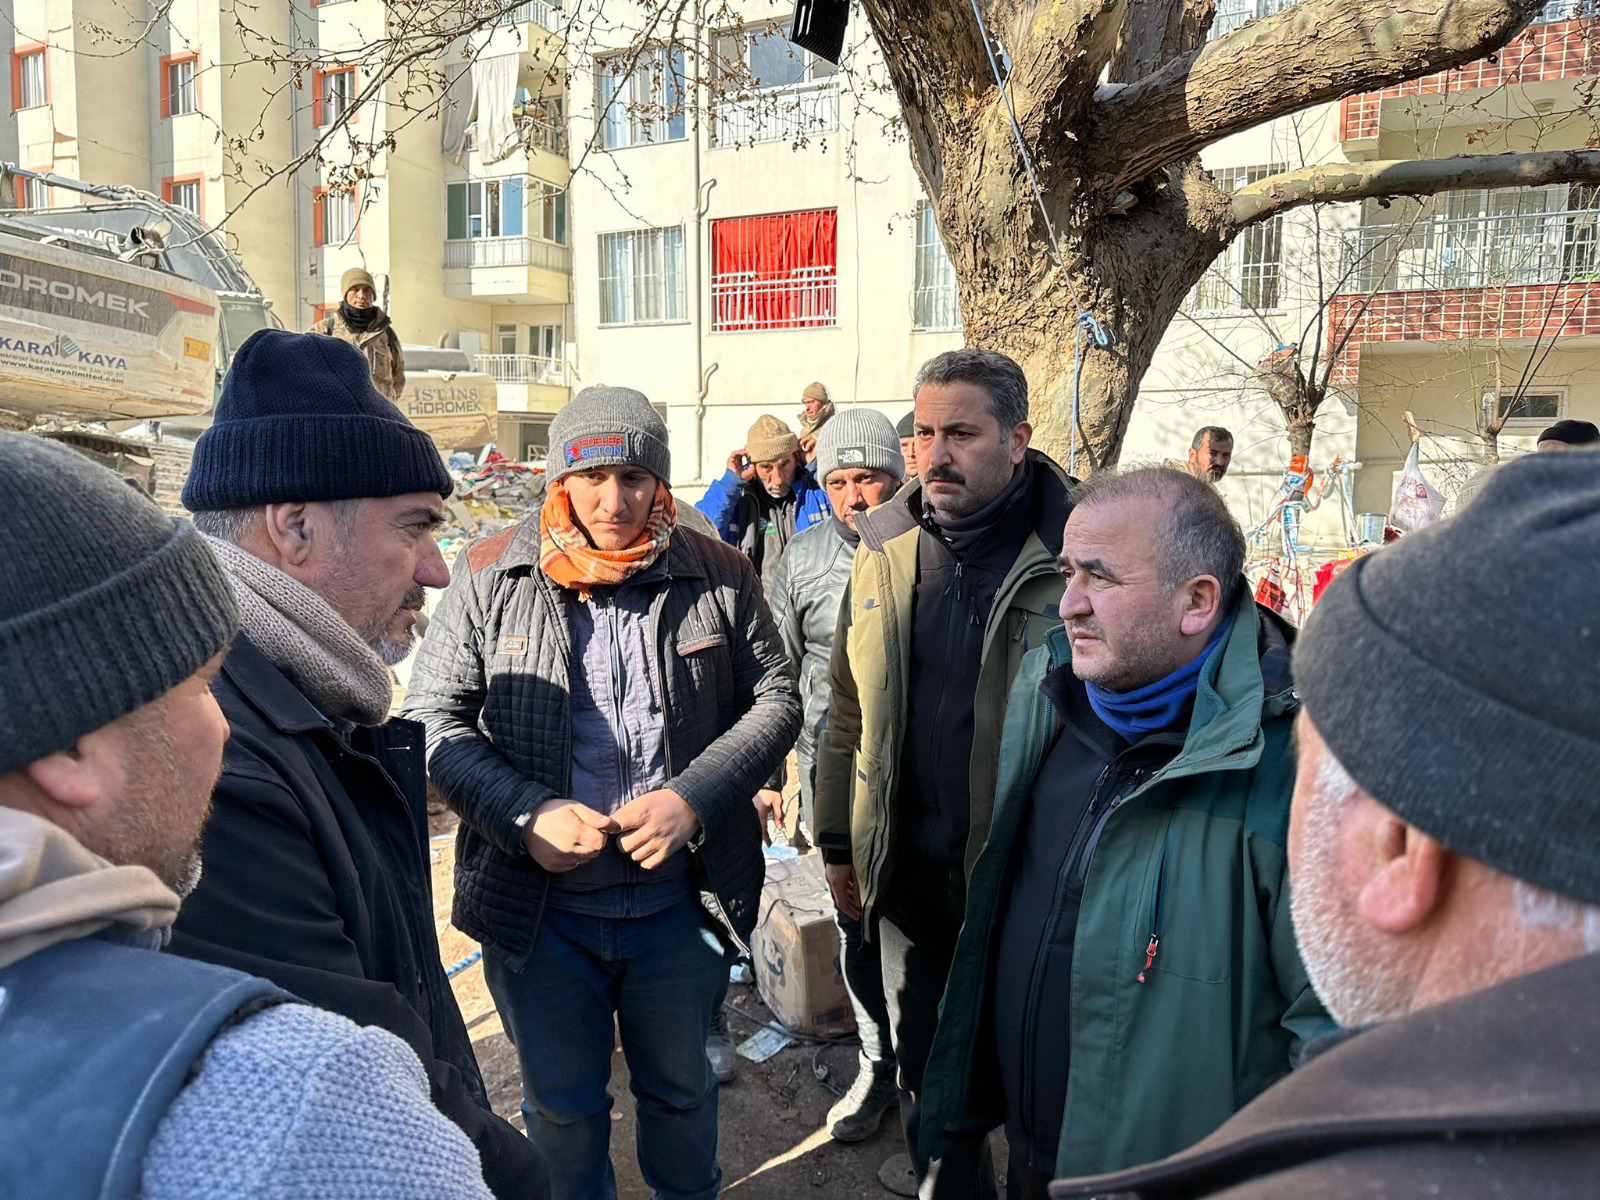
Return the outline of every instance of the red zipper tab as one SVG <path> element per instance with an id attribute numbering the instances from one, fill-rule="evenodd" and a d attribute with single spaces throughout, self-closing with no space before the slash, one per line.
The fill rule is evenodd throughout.
<path id="1" fill-rule="evenodd" d="M 1147 959 L 1144 967 L 1137 976 L 1137 982 L 1143 984 L 1147 982 L 1146 973 L 1150 968 L 1155 960 L 1160 942 L 1158 937 L 1152 936 L 1147 947 Z"/>

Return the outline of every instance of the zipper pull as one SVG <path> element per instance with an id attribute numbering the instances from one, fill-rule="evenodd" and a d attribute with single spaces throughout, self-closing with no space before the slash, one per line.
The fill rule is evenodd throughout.
<path id="1" fill-rule="evenodd" d="M 1156 957 L 1160 942 L 1158 937 L 1152 936 L 1146 949 L 1147 959 L 1143 969 L 1138 973 L 1137 980 L 1140 984 L 1146 983 L 1146 972 L 1151 968 Z"/>

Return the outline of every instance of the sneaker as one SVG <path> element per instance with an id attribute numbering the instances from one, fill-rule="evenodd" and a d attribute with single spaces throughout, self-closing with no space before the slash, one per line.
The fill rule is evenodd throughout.
<path id="1" fill-rule="evenodd" d="M 827 1122 L 829 1135 L 835 1140 L 846 1144 L 864 1141 L 875 1134 L 885 1113 L 898 1100 L 898 1091 L 893 1063 L 885 1066 L 862 1061 L 853 1084 L 829 1111 Z"/>
<path id="2" fill-rule="evenodd" d="M 719 1083 L 729 1083 L 738 1076 L 738 1057 L 729 1036 L 725 1011 L 719 1009 L 713 1014 L 706 1042 L 706 1053 L 708 1060 Z"/>

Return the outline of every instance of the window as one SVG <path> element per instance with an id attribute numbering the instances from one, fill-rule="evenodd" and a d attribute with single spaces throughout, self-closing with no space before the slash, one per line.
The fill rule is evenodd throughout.
<path id="1" fill-rule="evenodd" d="M 201 176 L 170 178 L 163 180 L 162 189 L 163 199 L 177 207 L 182 208 L 198 216 L 201 215 Z"/>
<path id="2" fill-rule="evenodd" d="M 344 67 L 327 70 L 318 70 L 313 72 L 313 123 L 318 127 L 333 125 L 342 119 L 354 105 L 356 90 L 355 67 Z"/>
<path id="3" fill-rule="evenodd" d="M 497 346 L 497 353 L 503 355 L 514 355 L 518 353 L 517 344 L 517 325 L 501 325 L 496 328 Z"/>
<path id="4" fill-rule="evenodd" d="M 561 324 L 530 327 L 530 353 L 537 357 L 548 359 L 561 359 L 564 355 L 564 329 Z"/>
<path id="5" fill-rule="evenodd" d="M 51 201 L 51 190 L 42 180 L 23 178 L 20 182 L 17 198 L 20 207 L 25 209 L 50 207 Z M 36 170 L 45 171 L 50 168 L 36 168 Z"/>
<path id="6" fill-rule="evenodd" d="M 932 206 L 923 201 L 918 207 L 915 222 L 914 328 L 918 330 L 945 330 L 960 329 L 962 324 L 959 306 L 959 294 L 955 272 L 942 243 Z"/>
<path id="7" fill-rule="evenodd" d="M 1222 252 L 1191 294 L 1189 307 L 1194 311 L 1256 311 L 1276 309 L 1279 303 L 1282 248 L 1282 220 L 1280 216 L 1247 228 Z M 1286 170 L 1282 163 L 1259 166 L 1217 169 L 1213 174 L 1219 187 L 1229 193 L 1246 183 L 1255 182 Z"/>
<path id="8" fill-rule="evenodd" d="M 624 54 L 601 59 L 597 66 L 597 107 L 603 132 L 603 143 L 606 150 L 685 139 L 686 133 L 683 98 L 684 88 L 684 53 L 681 47 L 646 47 L 636 55 Z"/>
<path id="9" fill-rule="evenodd" d="M 162 118 L 191 114 L 199 111 L 198 54 L 167 57 L 161 60 L 160 99 L 160 114 Z"/>
<path id="10" fill-rule="evenodd" d="M 530 181 L 522 176 L 498 179 L 465 181 L 447 185 L 447 239 L 454 241 L 483 238 L 521 237 L 526 235 L 525 197 Z"/>
<path id="11" fill-rule="evenodd" d="M 717 220 L 712 223 L 712 276 L 713 330 L 730 331 L 833 326 L 836 322 L 836 209 L 826 209 L 768 216 Z"/>
<path id="12" fill-rule="evenodd" d="M 791 140 L 838 129 L 839 115 L 835 65 L 793 45 L 787 39 L 788 19 L 717 35 L 715 43 L 713 89 L 715 96 L 714 141 L 720 146 L 776 140 Z"/>
<path id="13" fill-rule="evenodd" d="M 601 311 L 601 325 L 645 324 L 686 320 L 684 268 L 684 235 L 682 227 L 603 234 L 599 238 Z"/>
<path id="14" fill-rule="evenodd" d="M 562 245 L 567 243 L 567 197 L 565 192 L 551 184 L 538 183 L 535 199 L 536 209 L 530 214 L 533 236 Z"/>
<path id="15" fill-rule="evenodd" d="M 1499 394 L 1499 411 L 1505 415 L 1507 427 L 1526 426 L 1537 426 L 1541 428 L 1561 418 L 1562 410 L 1562 396 L 1557 393 L 1545 393 L 1531 394 L 1512 391 Z M 1494 397 L 1486 396 L 1486 404 Z"/>
<path id="16" fill-rule="evenodd" d="M 336 313 L 340 306 L 336 301 L 331 303 L 318 303 L 313 305 L 313 325 L 319 324 Z M 324 4 L 330 0 L 323 0 Z"/>
<path id="17" fill-rule="evenodd" d="M 49 103 L 48 77 L 46 47 L 40 46 L 13 49 L 12 54 L 12 106 L 14 110 L 43 106 Z"/>
<path id="18" fill-rule="evenodd" d="M 317 188 L 313 208 L 314 246 L 336 246 L 346 244 L 354 240 L 357 220 L 357 197 L 353 188 Z"/>

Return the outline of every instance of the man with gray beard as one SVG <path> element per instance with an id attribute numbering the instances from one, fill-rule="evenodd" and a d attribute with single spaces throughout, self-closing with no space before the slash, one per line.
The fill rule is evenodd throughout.
<path id="1" fill-rule="evenodd" d="M 428 1072 L 434 1103 L 477 1145 L 486 1182 L 498 1197 L 548 1196 L 547 1174 L 531 1144 L 490 1110 L 472 1046 L 440 961 L 429 876 L 422 729 L 414 722 L 389 718 L 393 690 L 389 667 L 408 654 L 425 587 L 445 587 L 450 576 L 432 536 L 453 486 L 431 441 L 374 388 L 361 352 L 337 339 L 265 329 L 248 338 L 232 362 L 211 427 L 199 439 L 182 499 L 225 568 L 240 612 L 241 630 L 212 688 L 233 731 L 203 842 L 205 874 L 179 915 L 172 947 L 177 953 L 259 975 L 311 1003 L 398 1035 L 412 1047 Z"/>
<path id="2" fill-rule="evenodd" d="M 1600 518 L 1600 485 L 1587 455 L 1536 455 L 1501 468 L 1462 514 L 1353 564 L 1324 594 L 1298 645 L 1295 666 L 1305 705 L 1298 723 L 1299 771 L 1289 835 L 1293 919 L 1313 986 L 1344 1031 L 1312 1043 L 1300 1068 L 1199 1144 L 1163 1162 L 1121 1174 L 1052 1185 L 1052 1197 L 1296 1197 L 1588 1197 L 1600 1168 L 1600 1090 L 1594 1085 L 1600 1035 L 1600 810 L 1594 787 L 1600 772 L 1600 630 L 1593 619 Z"/>

